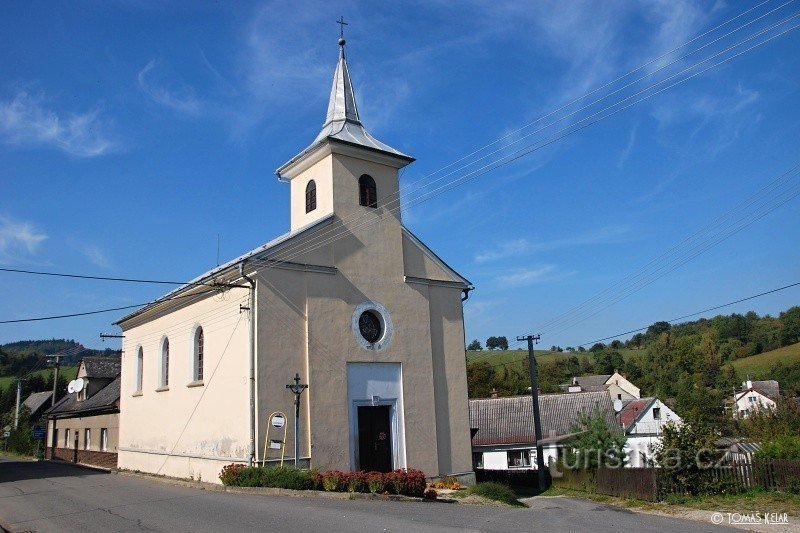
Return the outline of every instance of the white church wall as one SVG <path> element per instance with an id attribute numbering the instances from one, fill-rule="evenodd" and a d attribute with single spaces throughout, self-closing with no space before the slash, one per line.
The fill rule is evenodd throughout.
<path id="1" fill-rule="evenodd" d="M 290 185 L 290 215 L 291 229 L 295 230 L 333 213 L 333 187 L 332 166 L 330 158 L 323 158 L 291 180 Z M 306 207 L 306 188 L 310 180 L 314 180 L 316 187 L 316 209 L 306 214 Z"/>
<path id="2" fill-rule="evenodd" d="M 234 288 L 221 295 L 214 295 L 141 325 L 125 328 L 124 333 L 120 406 L 119 467 L 180 477 L 201 477 L 206 481 L 219 483 L 218 474 L 222 466 L 231 462 L 247 460 L 249 453 L 248 392 L 249 358 L 248 314 L 239 311 L 239 303 L 247 304 L 248 290 Z M 193 334 L 199 324 L 204 329 L 204 371 L 202 386 L 192 381 Z M 159 345 L 165 336 L 170 339 L 169 384 L 166 390 L 159 387 L 160 360 Z M 143 382 L 141 392 L 136 391 L 137 351 L 141 346 L 144 354 Z"/>

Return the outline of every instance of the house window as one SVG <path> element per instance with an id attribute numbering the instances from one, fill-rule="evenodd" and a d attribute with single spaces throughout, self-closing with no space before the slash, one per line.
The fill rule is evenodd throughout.
<path id="1" fill-rule="evenodd" d="M 194 344 L 194 359 L 193 364 L 194 370 L 193 381 L 202 381 L 203 377 L 204 344 L 204 333 L 202 327 L 198 327 L 195 333 Z"/>
<path id="2" fill-rule="evenodd" d="M 103 451 L 107 451 L 108 445 L 108 432 L 107 428 L 101 428 L 100 433 L 100 450 Z"/>
<path id="3" fill-rule="evenodd" d="M 622 400 L 622 395 L 620 392 L 618 395 L 617 393 L 617 398 L 618 400 Z"/>
<path id="4" fill-rule="evenodd" d="M 86 430 L 85 428 L 84 439 L 84 448 L 85 450 L 89 450 L 91 445 L 91 430 L 87 428 Z"/>
<path id="5" fill-rule="evenodd" d="M 316 209 L 317 204 L 316 193 L 316 185 L 313 179 L 308 182 L 305 193 L 305 204 L 306 214 Z"/>
<path id="6" fill-rule="evenodd" d="M 64 432 L 64 447 L 69 449 L 70 445 L 70 429 L 65 429 Z"/>
<path id="7" fill-rule="evenodd" d="M 161 376 L 160 387 L 167 387 L 169 383 L 169 342 L 168 338 L 165 338 L 162 344 L 161 355 Z"/>
<path id="8" fill-rule="evenodd" d="M 143 387 L 143 349 L 140 347 L 137 354 L 136 369 L 136 392 L 141 392 Z"/>
<path id="9" fill-rule="evenodd" d="M 754 396 L 750 396 L 749 398 L 748 396 L 748 402 L 752 404 L 754 404 L 756 402 L 756 398 Z"/>
<path id="10" fill-rule="evenodd" d="M 652 410 L 654 420 L 661 420 L 661 409 L 657 407 Z"/>
<path id="11" fill-rule="evenodd" d="M 483 452 L 473 452 L 472 456 L 473 460 L 473 468 L 479 469 L 477 468 L 483 468 Z"/>
<path id="12" fill-rule="evenodd" d="M 508 468 L 516 468 L 529 467 L 531 466 L 530 451 L 528 450 L 515 450 L 507 452 Z"/>
<path id="13" fill-rule="evenodd" d="M 359 179 L 360 205 L 373 208 L 377 208 L 377 193 L 376 184 L 374 180 L 371 176 L 364 174 Z"/>

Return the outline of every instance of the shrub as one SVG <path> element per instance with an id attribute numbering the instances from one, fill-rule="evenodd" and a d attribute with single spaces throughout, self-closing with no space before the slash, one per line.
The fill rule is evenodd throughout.
<path id="1" fill-rule="evenodd" d="M 374 494 L 383 492 L 385 484 L 384 474 L 377 472 L 369 472 L 365 474 L 366 478 L 366 482 L 370 493 Z"/>
<path id="2" fill-rule="evenodd" d="M 311 472 L 296 469 L 288 467 L 250 467 L 240 464 L 233 464 L 224 466 L 220 475 L 220 479 L 224 485 L 248 487 L 268 487 L 304 490 L 313 488 L 314 484 Z"/>
<path id="3" fill-rule="evenodd" d="M 438 494 L 437 494 L 436 490 L 430 488 L 424 491 L 423 497 L 426 499 L 433 500 L 437 499 Z"/>
<path id="4" fill-rule="evenodd" d="M 364 492 L 366 485 L 366 477 L 365 473 L 361 471 L 352 472 L 348 475 L 346 484 L 348 492 Z"/>
<path id="5" fill-rule="evenodd" d="M 410 496 L 418 497 L 423 495 L 426 487 L 426 484 L 424 472 L 414 469 L 407 469 L 404 473 L 404 486 L 401 493 Z"/>
<path id="6" fill-rule="evenodd" d="M 322 475 L 323 479 L 322 482 L 324 490 L 332 492 L 337 491 L 342 491 L 345 486 L 347 476 L 344 472 L 333 470 L 335 471 L 325 471 Z"/>
<path id="7" fill-rule="evenodd" d="M 233 463 L 223 467 L 219 477 L 223 484 L 227 486 L 234 486 L 238 485 L 239 478 L 242 470 L 247 467 L 242 464 L 237 464 Z"/>
<path id="8" fill-rule="evenodd" d="M 312 470 L 309 472 L 312 484 L 312 490 L 323 490 L 323 475 L 317 470 Z"/>
<path id="9" fill-rule="evenodd" d="M 472 486 L 469 490 L 470 493 L 489 499 L 502 502 L 514 506 L 521 506 L 525 505 L 518 501 L 515 494 L 507 485 L 491 482 L 483 482 Z"/>
<path id="10" fill-rule="evenodd" d="M 780 435 L 768 441 L 762 443 L 761 450 L 758 451 L 755 456 L 760 459 L 775 459 L 800 460 L 800 436 L 796 435 Z"/>
<path id="11" fill-rule="evenodd" d="M 404 492 L 405 486 L 406 476 L 404 471 L 399 469 L 385 474 L 384 477 L 384 482 L 385 488 L 394 494 L 400 494 Z"/>

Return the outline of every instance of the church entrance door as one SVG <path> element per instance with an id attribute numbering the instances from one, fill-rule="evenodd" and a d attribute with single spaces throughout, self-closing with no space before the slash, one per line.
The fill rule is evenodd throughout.
<path id="1" fill-rule="evenodd" d="M 393 466 L 391 423 L 391 406 L 383 405 L 381 406 L 358 406 L 358 413 L 359 469 L 366 471 L 390 472 Z"/>

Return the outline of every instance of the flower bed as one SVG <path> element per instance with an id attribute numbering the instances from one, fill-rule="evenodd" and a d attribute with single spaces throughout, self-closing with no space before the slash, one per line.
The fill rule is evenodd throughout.
<path id="1" fill-rule="evenodd" d="M 399 469 L 388 473 L 359 471 L 347 472 L 332 470 L 321 472 L 314 470 L 308 471 L 285 467 L 249 467 L 239 464 L 230 464 L 223 468 L 219 478 L 223 484 L 229 486 L 254 487 L 269 487 L 302 490 L 322 490 L 330 492 L 354 492 L 380 494 L 397 494 L 422 498 L 426 488 L 425 477 L 423 471 L 412 469 Z"/>

